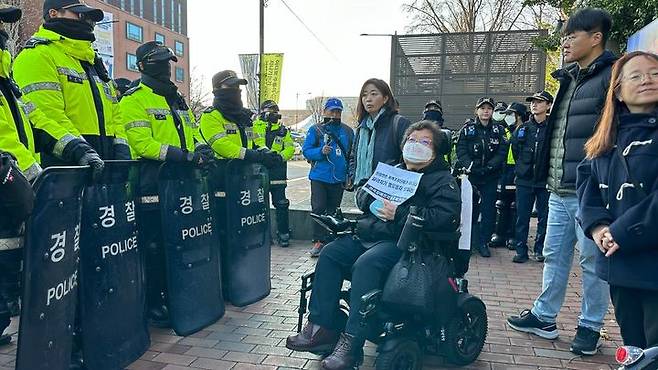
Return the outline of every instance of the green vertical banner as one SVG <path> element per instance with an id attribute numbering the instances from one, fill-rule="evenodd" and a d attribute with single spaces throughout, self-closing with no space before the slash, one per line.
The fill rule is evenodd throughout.
<path id="1" fill-rule="evenodd" d="M 263 55 L 261 62 L 260 96 L 260 101 L 272 100 L 278 103 L 280 95 L 283 58 L 283 53 L 269 53 Z"/>

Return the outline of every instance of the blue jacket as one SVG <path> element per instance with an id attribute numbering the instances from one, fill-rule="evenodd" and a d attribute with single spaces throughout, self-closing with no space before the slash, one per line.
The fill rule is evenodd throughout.
<path id="1" fill-rule="evenodd" d="M 612 236 L 621 248 L 608 259 L 601 253 L 597 261 L 597 274 L 612 285 L 641 289 L 658 290 L 658 110 L 652 114 L 623 114 L 619 116 L 618 131 L 614 149 L 607 153 L 590 161 L 585 160 L 578 166 L 577 190 L 580 202 L 579 219 L 586 235 L 591 238 L 591 232 L 597 225 L 609 225 Z M 631 178 L 627 174 L 622 161 L 622 155 L 626 160 Z M 639 191 L 632 184 L 637 183 L 644 191 Z"/>
<path id="2" fill-rule="evenodd" d="M 347 180 L 348 162 L 354 135 L 353 130 L 343 123 L 339 124 L 316 124 L 309 129 L 302 148 L 304 157 L 313 164 L 309 173 L 309 179 L 313 181 L 318 181 L 332 184 L 343 183 Z M 327 155 L 322 154 L 322 149 L 325 144 L 325 139 L 329 140 L 332 151 Z M 342 145 L 343 149 L 338 144 L 334 138 L 338 139 Z"/>

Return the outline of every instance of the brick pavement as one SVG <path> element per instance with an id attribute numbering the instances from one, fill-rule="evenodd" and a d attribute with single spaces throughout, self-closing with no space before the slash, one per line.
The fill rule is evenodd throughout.
<path id="1" fill-rule="evenodd" d="M 272 291 L 270 296 L 259 302 L 243 308 L 227 307 L 226 315 L 218 322 L 195 334 L 185 338 L 176 336 L 171 330 L 152 329 L 152 347 L 143 357 L 127 368 L 133 370 L 232 369 L 319 369 L 319 361 L 315 355 L 288 351 L 284 345 L 285 337 L 294 331 L 297 319 L 299 275 L 313 269 L 314 261 L 307 257 L 306 251 L 309 243 L 296 241 L 288 249 L 272 248 Z M 494 249 L 492 258 L 486 259 L 476 256 L 472 259 L 471 270 L 468 275 L 470 291 L 482 298 L 487 306 L 489 321 L 489 334 L 483 352 L 475 363 L 465 368 L 494 370 L 511 369 L 614 369 L 614 350 L 621 341 L 618 328 L 611 313 L 606 318 L 606 329 L 611 339 L 606 340 L 599 355 L 585 358 L 576 357 L 567 350 L 574 334 L 580 307 L 580 268 L 574 268 L 565 304 L 559 318 L 560 339 L 553 341 L 545 340 L 512 331 L 505 325 L 505 317 L 528 307 L 539 292 L 541 281 L 541 264 L 533 261 L 519 266 L 511 262 L 512 252 L 505 249 Z M 11 345 L 0 348 L 0 370 L 12 370 L 16 347 L 14 341 Z M 439 357 L 426 357 L 424 369 L 446 369 Z M 369 344 L 366 348 L 366 361 L 362 369 L 371 369 L 374 363 L 375 347 Z"/>

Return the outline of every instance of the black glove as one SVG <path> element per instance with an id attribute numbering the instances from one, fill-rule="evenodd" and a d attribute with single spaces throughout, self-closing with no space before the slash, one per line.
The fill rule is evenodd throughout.
<path id="1" fill-rule="evenodd" d="M 129 146 L 123 143 L 115 143 L 114 146 L 114 159 L 117 160 L 131 160 L 132 158 L 130 148 Z"/>
<path id="2" fill-rule="evenodd" d="M 266 159 L 266 152 L 260 150 L 246 149 L 245 153 L 244 160 L 251 163 L 263 163 Z"/>
<path id="3" fill-rule="evenodd" d="M 63 158 L 68 161 L 83 166 L 90 166 L 92 170 L 92 178 L 96 179 L 101 175 L 104 168 L 104 162 L 98 154 L 88 143 L 81 139 L 74 139 L 65 146 L 63 153 Z"/>
<path id="4" fill-rule="evenodd" d="M 265 160 L 262 164 L 268 168 L 272 168 L 277 166 L 283 163 L 283 158 L 278 153 L 270 151 L 266 152 Z"/>
<path id="5" fill-rule="evenodd" d="M 214 160 L 215 156 L 214 150 L 208 145 L 206 144 L 198 144 L 195 149 L 194 154 L 198 154 L 202 161 L 202 162 L 206 164 L 211 161 Z"/>

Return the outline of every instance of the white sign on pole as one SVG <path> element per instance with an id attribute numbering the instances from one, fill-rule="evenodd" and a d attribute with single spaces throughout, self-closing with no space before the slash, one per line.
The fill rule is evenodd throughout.
<path id="1" fill-rule="evenodd" d="M 470 250 L 471 248 L 472 213 L 473 189 L 471 183 L 465 175 L 460 176 L 461 182 L 461 199 L 462 203 L 461 210 L 461 216 L 460 229 L 461 235 L 459 241 L 459 250 Z"/>
<path id="2" fill-rule="evenodd" d="M 104 19 L 95 26 L 94 33 L 96 39 L 93 46 L 102 60 L 109 74 L 110 78 L 114 78 L 114 49 L 113 45 L 114 29 L 113 14 L 108 12 L 104 12 Z"/>
<path id="3" fill-rule="evenodd" d="M 396 205 L 399 205 L 413 196 L 417 190 L 422 174 L 398 168 L 382 163 L 378 163 L 375 171 L 363 188 L 366 191 L 376 199 L 383 200 L 387 200 Z"/>

